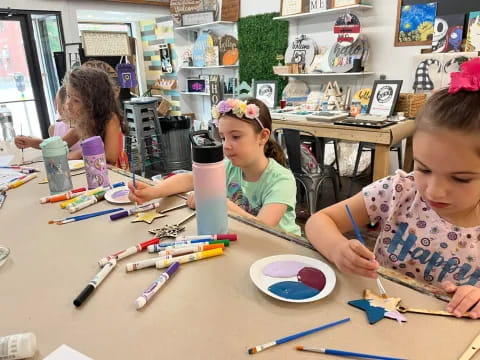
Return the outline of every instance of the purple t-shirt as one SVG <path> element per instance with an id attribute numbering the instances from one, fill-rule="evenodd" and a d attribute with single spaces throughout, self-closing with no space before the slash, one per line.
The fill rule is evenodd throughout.
<path id="1" fill-rule="evenodd" d="M 465 228 L 450 224 L 439 216 L 423 199 L 418 192 L 414 180 L 414 175 L 398 170 L 396 174 L 372 183 L 363 189 L 364 201 L 371 221 L 380 221 L 381 225 L 380 233 L 375 246 L 375 254 L 378 261 L 383 267 L 394 269 L 416 280 L 438 286 L 442 281 L 449 280 L 459 285 L 472 285 L 480 287 L 480 226 Z"/>

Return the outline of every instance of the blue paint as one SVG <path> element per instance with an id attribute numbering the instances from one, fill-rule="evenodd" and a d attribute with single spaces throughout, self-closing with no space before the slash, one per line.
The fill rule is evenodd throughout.
<path id="1" fill-rule="evenodd" d="M 302 283 L 291 281 L 282 281 L 284 282 L 279 282 L 272 285 L 267 289 L 275 295 L 288 299 L 297 300 L 302 300 L 310 298 L 319 294 L 319 291 L 308 286 Z"/>
<path id="2" fill-rule="evenodd" d="M 360 309 L 364 310 L 366 312 L 368 320 L 370 324 L 373 324 L 379 321 L 385 317 L 386 310 L 384 308 L 373 306 L 370 305 L 370 301 L 365 299 L 361 299 L 357 300 L 353 300 L 348 302 L 348 304 Z"/>

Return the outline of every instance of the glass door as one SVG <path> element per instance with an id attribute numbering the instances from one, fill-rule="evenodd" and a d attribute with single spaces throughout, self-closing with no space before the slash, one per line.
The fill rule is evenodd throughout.
<path id="1" fill-rule="evenodd" d="M 48 136 L 48 128 L 50 121 L 41 72 L 36 48 L 31 45 L 36 44 L 30 14 L 10 14 L 8 15 L 0 15 L 0 106 L 5 105 L 11 111 L 16 134 L 26 135 L 44 138 Z"/>

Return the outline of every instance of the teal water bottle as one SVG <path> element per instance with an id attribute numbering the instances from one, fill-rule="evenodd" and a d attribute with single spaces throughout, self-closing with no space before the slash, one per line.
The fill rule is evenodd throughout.
<path id="1" fill-rule="evenodd" d="M 58 136 L 54 136 L 43 141 L 40 145 L 42 152 L 46 173 L 51 194 L 57 194 L 67 192 L 73 189 L 70 170 L 69 168 L 67 156 L 69 151 L 68 144 Z"/>

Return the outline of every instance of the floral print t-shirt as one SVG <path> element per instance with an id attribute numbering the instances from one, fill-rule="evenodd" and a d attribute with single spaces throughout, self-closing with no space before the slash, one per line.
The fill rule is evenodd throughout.
<path id="1" fill-rule="evenodd" d="M 380 222 L 381 230 L 374 249 L 377 261 L 384 267 L 396 270 L 416 280 L 438 286 L 442 281 L 449 280 L 458 285 L 471 285 L 480 287 L 480 226 L 464 228 L 450 224 L 439 216 L 422 198 L 416 188 L 413 173 L 407 174 L 399 169 L 394 176 L 390 176 L 373 183 L 363 189 L 363 195 L 368 214 L 372 222 Z"/>

